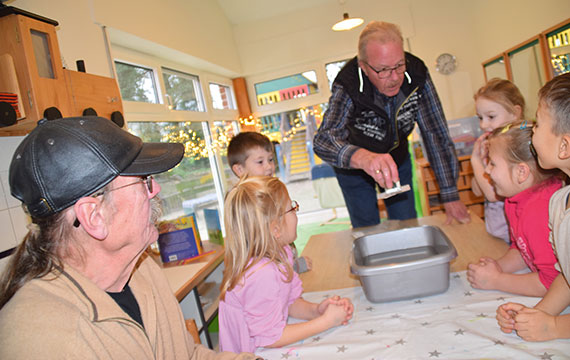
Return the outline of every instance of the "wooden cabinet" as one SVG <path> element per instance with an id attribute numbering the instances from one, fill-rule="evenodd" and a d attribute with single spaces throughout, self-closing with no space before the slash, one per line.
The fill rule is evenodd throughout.
<path id="1" fill-rule="evenodd" d="M 424 215 L 430 215 L 445 211 L 439 197 L 439 187 L 434 172 L 426 158 L 416 160 L 419 176 L 419 180 L 424 191 L 425 196 L 422 200 L 422 206 L 424 210 Z M 472 212 L 483 219 L 484 213 L 484 196 L 479 197 L 474 194 L 471 188 L 471 183 L 473 176 L 473 170 L 471 166 L 470 156 L 462 156 L 458 158 L 460 166 L 460 172 L 457 185 L 460 199 L 467 207 Z"/>
<path id="2" fill-rule="evenodd" d="M 14 66 L 13 71 L 17 77 L 20 96 L 18 104 L 25 114 L 25 118 L 21 119 L 15 124 L 1 129 L 2 135 L 24 135 L 30 131 L 36 126 L 36 122 L 43 117 L 44 110 L 55 105 L 64 114 L 71 114 L 70 98 L 66 84 L 55 28 L 56 22 L 43 21 L 20 14 L 12 14 L 0 17 L 0 55 L 8 54 Z M 1 78 L 5 78 L 3 73 Z"/>
<path id="3" fill-rule="evenodd" d="M 57 22 L 13 7 L 2 7 L 0 11 L 0 93 L 6 93 L 12 96 L 17 95 L 17 120 L 14 125 L 10 112 L 0 113 L 0 136 L 23 135 L 29 133 L 44 116 L 44 110 L 55 107 L 63 117 L 81 116 L 87 108 L 91 108 L 100 116 L 111 119 L 111 114 L 118 112 L 122 114 L 122 103 L 119 88 L 115 79 L 64 69 L 62 63 L 56 32 Z M 121 125 L 122 116 L 115 115 L 115 121 Z"/>

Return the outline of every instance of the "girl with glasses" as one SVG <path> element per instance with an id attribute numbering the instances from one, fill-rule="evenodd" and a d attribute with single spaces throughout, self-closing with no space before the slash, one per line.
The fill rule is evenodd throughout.
<path id="1" fill-rule="evenodd" d="M 225 351 L 244 351 L 253 352 L 259 347 L 281 347 L 309 337 L 336 326 L 347 323 L 352 318 L 353 306 L 350 300 L 336 296 L 324 300 L 318 304 L 305 301 L 302 297 L 302 285 L 297 273 L 293 272 L 293 256 L 290 245 L 296 238 L 297 212 L 299 208 L 297 202 L 291 200 L 284 184 L 275 177 L 245 177 L 227 194 L 224 211 L 226 233 L 225 246 L 225 267 L 221 290 L 219 310 L 220 336 L 220 350 Z M 289 316 L 307 321 L 294 324 L 286 324 Z"/>

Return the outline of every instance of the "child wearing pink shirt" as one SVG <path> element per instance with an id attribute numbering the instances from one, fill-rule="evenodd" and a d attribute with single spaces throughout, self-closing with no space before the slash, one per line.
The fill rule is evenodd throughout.
<path id="1" fill-rule="evenodd" d="M 532 126 L 524 122 L 510 124 L 495 130 L 488 136 L 489 150 L 489 161 L 485 169 L 490 178 L 492 187 L 497 194 L 505 198 L 505 212 L 510 231 L 511 247 L 505 255 L 497 260 L 486 257 L 481 258 L 478 264 L 468 264 L 467 277 L 473 287 L 484 289 L 494 289 L 529 296 L 543 296 L 559 273 L 555 268 L 556 258 L 549 241 L 548 212 L 550 197 L 563 186 L 561 180 L 551 171 L 543 170 L 538 164 L 530 149 L 530 143 L 532 135 Z M 519 274 L 513 273 L 526 268 L 530 269 L 531 273 Z"/>
<path id="2" fill-rule="evenodd" d="M 259 347 L 281 347 L 315 335 L 330 328 L 346 323 L 352 318 L 353 306 L 349 299 L 336 296 L 324 300 L 318 304 L 305 301 L 302 297 L 302 285 L 297 273 L 293 271 L 293 254 L 289 245 L 296 239 L 296 234 L 298 203 L 290 199 L 285 185 L 276 178 L 270 177 L 245 177 L 227 194 L 224 210 L 226 231 L 225 248 L 225 267 L 219 309 L 220 339 L 220 351 L 245 351 L 253 352 Z M 287 324 L 288 316 L 309 321 L 293 324 Z"/>

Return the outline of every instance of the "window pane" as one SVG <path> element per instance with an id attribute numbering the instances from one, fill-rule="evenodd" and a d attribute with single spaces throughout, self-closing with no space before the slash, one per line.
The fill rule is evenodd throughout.
<path id="1" fill-rule="evenodd" d="M 155 82 L 154 73 L 152 69 L 142 67 L 119 62 L 115 61 L 121 95 L 123 100 L 130 101 L 134 101 L 152 103 L 159 103 L 157 90 Z"/>
<path id="2" fill-rule="evenodd" d="M 565 73 L 570 72 L 570 24 L 565 26 L 546 35 L 551 59 L 551 65 L 553 69 L 554 77 Z"/>
<path id="3" fill-rule="evenodd" d="M 181 216 L 194 213 L 196 216 L 200 235 L 203 240 L 208 238 L 204 213 L 204 209 L 215 209 L 221 212 L 216 192 L 211 164 L 216 164 L 216 159 L 210 156 L 206 143 L 206 137 L 210 136 L 206 122 L 128 122 L 129 130 L 147 142 L 177 142 L 185 145 L 185 157 L 178 166 L 165 173 L 155 175 L 156 180 L 162 187 L 159 197 L 162 199 L 163 213 L 162 219 L 174 219 Z"/>
<path id="4" fill-rule="evenodd" d="M 293 75 L 260 83 L 255 84 L 255 88 L 258 104 L 259 105 L 264 105 L 305 96 L 318 92 L 317 76 L 315 71 L 309 71 L 302 73 Z"/>
<path id="5" fill-rule="evenodd" d="M 203 103 L 200 91 L 199 78 L 196 76 L 176 71 L 163 68 L 162 70 L 165 89 L 168 99 L 168 105 L 171 110 L 198 111 L 204 111 Z"/>
<path id="6" fill-rule="evenodd" d="M 544 70 L 541 61 L 541 57 L 540 46 L 537 40 L 516 50 L 509 54 L 511 67 L 513 76 L 513 81 L 517 86 L 526 100 L 526 114 L 530 120 L 535 117 L 536 112 L 538 105 L 538 100 L 536 96 L 539 90 L 546 82 Z"/>
<path id="7" fill-rule="evenodd" d="M 50 51 L 49 47 L 49 43 L 48 34 L 34 30 L 31 30 L 32 47 L 35 55 L 36 63 L 38 71 L 38 75 L 41 77 L 53 79 L 55 78 L 53 70 Z"/>
<path id="8" fill-rule="evenodd" d="M 227 147 L 230 141 L 239 131 L 238 122 L 236 121 L 214 121 L 212 128 L 212 148 L 214 149 L 215 153 L 219 155 L 222 165 L 222 182 L 226 190 L 231 188 L 237 180 L 230 167 L 227 158 Z"/>
<path id="9" fill-rule="evenodd" d="M 487 79 L 489 80 L 493 78 L 498 78 L 507 79 L 507 77 L 506 68 L 504 63 L 504 59 L 502 57 L 499 59 L 484 65 L 484 69 L 486 74 Z"/>
<path id="10" fill-rule="evenodd" d="M 230 87 L 214 83 L 209 84 L 210 93 L 212 98 L 212 102 L 213 108 L 221 110 L 226 109 L 236 109 L 235 105 L 234 105 Z"/>
<path id="11" fill-rule="evenodd" d="M 347 60 L 343 60 L 326 64 L 325 67 L 326 72 L 328 81 L 329 83 L 329 88 L 332 88 L 332 85 L 338 73 L 342 68 L 348 61 L 348 58 Z"/>

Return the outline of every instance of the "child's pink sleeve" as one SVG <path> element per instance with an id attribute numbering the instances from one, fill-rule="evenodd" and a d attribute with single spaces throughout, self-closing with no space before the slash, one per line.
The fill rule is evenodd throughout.
<path id="1" fill-rule="evenodd" d="M 283 330 L 286 325 L 288 316 L 288 308 L 290 304 L 291 294 L 297 292 L 296 287 L 292 286 L 292 283 L 285 283 L 282 275 L 275 264 L 267 264 L 256 271 L 247 279 L 245 287 L 242 294 L 245 320 L 251 337 L 254 341 L 256 347 L 271 345 L 281 338 Z"/>

